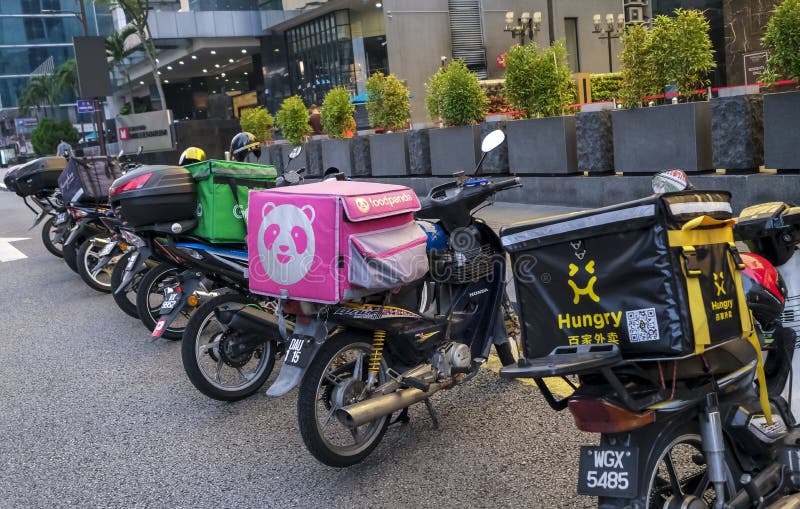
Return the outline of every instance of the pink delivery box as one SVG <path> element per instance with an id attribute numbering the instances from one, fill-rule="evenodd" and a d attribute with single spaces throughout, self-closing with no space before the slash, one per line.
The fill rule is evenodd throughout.
<path id="1" fill-rule="evenodd" d="M 422 277 L 427 273 L 426 234 L 414 221 L 413 213 L 421 208 L 418 198 L 412 189 L 397 185 L 344 181 L 329 181 L 317 183 L 249 192 L 248 225 L 249 286 L 252 292 L 269 296 L 323 303 L 337 303 L 404 285 Z"/>

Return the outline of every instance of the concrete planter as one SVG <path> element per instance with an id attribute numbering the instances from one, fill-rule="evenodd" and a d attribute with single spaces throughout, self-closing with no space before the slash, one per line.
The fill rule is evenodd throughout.
<path id="1" fill-rule="evenodd" d="M 546 175 L 569 174 L 577 172 L 576 124 L 575 117 L 553 117 L 515 121 L 506 123 L 509 164 L 511 173 L 520 174 L 542 174 Z"/>
<path id="2" fill-rule="evenodd" d="M 508 149 L 508 143 L 504 143 L 488 153 L 487 153 L 482 165 L 480 172 L 483 174 L 506 174 L 509 172 Z M 480 124 L 481 132 L 481 141 L 491 132 L 498 129 L 505 131 L 506 121 L 488 121 Z"/>
<path id="3" fill-rule="evenodd" d="M 614 172 L 614 150 L 611 114 L 607 109 L 598 111 L 582 112 L 575 114 L 577 149 L 577 163 L 579 171 L 585 171 L 591 174 L 608 174 Z"/>
<path id="4" fill-rule="evenodd" d="M 758 172 L 764 160 L 763 99 L 761 95 L 751 94 L 716 98 L 711 100 L 711 123 L 713 158 L 713 167 L 718 168 L 723 168 L 730 172 L 742 173 L 751 172 Z"/>
<path id="5" fill-rule="evenodd" d="M 262 157 L 265 161 L 265 164 L 269 164 L 275 167 L 278 174 L 282 174 L 284 170 L 284 165 L 286 160 L 283 156 L 282 146 L 286 143 L 275 143 L 277 144 L 272 144 L 262 147 Z"/>
<path id="6" fill-rule="evenodd" d="M 322 177 L 324 169 L 322 155 L 322 140 L 313 140 L 311 141 L 307 141 L 304 145 L 304 153 L 297 159 L 305 159 L 306 166 L 307 170 L 304 176 L 311 178 L 317 178 Z"/>
<path id="7" fill-rule="evenodd" d="M 800 145 L 798 138 L 797 120 L 800 116 L 800 92 L 783 92 L 785 93 L 764 94 L 764 165 L 768 168 L 789 171 L 795 171 L 800 170 Z"/>
<path id="8" fill-rule="evenodd" d="M 330 139 L 328 140 L 320 140 L 322 155 L 322 160 L 323 172 L 332 167 L 335 167 L 349 176 L 353 174 L 354 167 L 353 158 L 353 146 L 352 139 Z"/>
<path id="9" fill-rule="evenodd" d="M 429 130 L 431 171 L 433 175 L 443 175 L 450 176 L 456 172 L 464 171 L 468 173 L 473 171 L 478 160 L 480 132 L 480 127 L 475 125 L 435 129 Z"/>
<path id="10" fill-rule="evenodd" d="M 290 143 L 281 143 L 283 144 L 274 145 L 272 146 L 278 148 L 271 148 L 269 152 L 270 156 L 270 162 L 277 168 L 279 175 L 288 170 L 298 170 L 304 167 L 308 170 L 307 155 L 308 148 L 306 143 L 303 146 L 303 151 L 298 157 L 291 161 L 287 168 L 286 163 L 289 159 L 289 155 L 294 146 Z"/>
<path id="11" fill-rule="evenodd" d="M 430 145 L 429 138 L 429 129 L 416 129 L 407 133 L 409 173 L 412 175 L 423 176 L 431 175 Z"/>
<path id="12" fill-rule="evenodd" d="M 372 175 L 377 177 L 384 176 L 404 176 L 409 174 L 409 166 L 408 137 L 406 132 L 397 132 L 395 133 L 379 134 L 373 135 L 368 137 L 371 162 Z"/>
<path id="13" fill-rule="evenodd" d="M 369 136 L 357 136 L 352 139 L 351 149 L 353 165 L 352 176 L 357 177 L 366 177 L 370 175 L 372 166 L 371 161 L 371 153 L 369 140 Z"/>
<path id="14" fill-rule="evenodd" d="M 617 171 L 632 174 L 652 174 L 671 169 L 679 169 L 690 172 L 703 172 L 713 170 L 711 138 L 711 121 L 710 106 L 708 102 L 696 102 L 626 110 L 615 110 L 612 114 L 614 153 L 614 161 Z"/>

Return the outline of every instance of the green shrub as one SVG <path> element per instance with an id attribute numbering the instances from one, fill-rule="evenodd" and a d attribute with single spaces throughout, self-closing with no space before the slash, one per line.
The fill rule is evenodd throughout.
<path id="1" fill-rule="evenodd" d="M 592 74 L 590 78 L 591 80 L 591 96 L 593 102 L 609 101 L 620 96 L 620 90 L 622 83 L 622 73 L 608 73 L 606 74 Z"/>
<path id="2" fill-rule="evenodd" d="M 410 120 L 410 100 L 408 88 L 393 74 L 386 76 L 380 72 L 375 72 L 367 81 L 366 86 L 367 100 L 366 107 L 368 112 L 370 124 L 373 128 L 378 128 L 395 131 L 404 129 Z"/>
<path id="3" fill-rule="evenodd" d="M 516 45 L 507 52 L 505 58 L 505 89 L 510 102 L 517 109 L 525 112 L 528 117 L 541 116 L 556 116 L 564 114 L 564 107 L 575 101 L 575 89 L 567 61 L 565 43 L 560 39 L 548 48 L 540 48 L 534 44 L 524 46 Z"/>
<path id="4" fill-rule="evenodd" d="M 271 114 L 263 107 L 259 106 L 254 108 L 248 108 L 241 111 L 240 121 L 241 129 L 251 133 L 260 141 L 264 142 L 272 139 L 272 133 L 275 121 Z"/>
<path id="5" fill-rule="evenodd" d="M 710 24 L 703 12 L 696 10 L 685 10 L 680 8 L 675 10 L 675 17 L 660 15 L 656 17 L 648 38 L 648 65 L 652 68 L 659 89 L 672 84 L 676 84 L 678 93 L 691 100 L 694 89 L 707 87 L 710 83 L 708 76 L 716 66 L 712 44 L 709 34 Z"/>
<path id="6" fill-rule="evenodd" d="M 445 126 L 469 125 L 483 121 L 486 114 L 487 100 L 485 92 L 481 87 L 476 75 L 468 69 L 462 61 L 455 60 L 445 67 L 440 67 L 436 74 L 432 76 L 426 86 L 428 93 L 426 100 L 426 108 L 430 116 L 434 120 L 441 118 Z"/>
<path id="7" fill-rule="evenodd" d="M 353 116 L 355 109 L 354 105 L 350 101 L 350 96 L 348 91 L 343 87 L 336 87 L 328 92 L 323 101 L 321 112 L 321 120 L 324 131 L 331 136 L 335 138 L 344 138 L 348 130 L 355 131 L 355 124 Z"/>
<path id="8" fill-rule="evenodd" d="M 66 120 L 58 121 L 48 118 L 43 118 L 35 129 L 31 133 L 31 140 L 35 153 L 40 156 L 51 155 L 55 154 L 57 146 L 61 139 L 73 145 L 79 140 L 79 132 L 74 128 L 70 122 Z"/>
<path id="9" fill-rule="evenodd" d="M 637 24 L 627 28 L 621 39 L 623 48 L 619 56 L 622 65 L 621 80 L 619 91 L 619 96 L 625 108 L 639 108 L 642 104 L 642 97 L 652 95 L 658 91 L 658 87 L 654 73 L 649 64 L 650 59 L 649 32 L 643 25 Z"/>
<path id="10" fill-rule="evenodd" d="M 776 8 L 773 15 L 769 20 L 763 40 L 764 47 L 768 50 L 767 61 L 767 71 L 761 80 L 767 83 L 772 83 L 783 78 L 800 81 L 800 0 L 783 0 Z"/>
<path id="11" fill-rule="evenodd" d="M 291 143 L 296 146 L 301 144 L 312 131 L 309 123 L 309 113 L 300 96 L 293 96 L 286 99 L 282 102 L 281 107 L 276 116 L 276 123 L 284 137 Z"/>

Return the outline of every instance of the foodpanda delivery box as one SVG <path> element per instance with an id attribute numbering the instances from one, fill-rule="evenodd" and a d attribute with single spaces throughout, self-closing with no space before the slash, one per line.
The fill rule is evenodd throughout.
<path id="1" fill-rule="evenodd" d="M 325 303 L 334 303 L 397 287 L 420 278 L 427 272 L 426 233 L 414 222 L 413 213 L 421 208 L 414 190 L 398 185 L 344 181 L 329 181 L 318 183 L 251 192 L 248 213 L 249 233 L 247 239 L 249 261 L 249 284 L 252 292 L 271 296 Z"/>
<path id="2" fill-rule="evenodd" d="M 502 244 L 510 252 L 523 327 L 525 357 L 532 358 L 548 356 L 556 347 L 606 343 L 618 345 L 623 357 L 680 356 L 702 351 L 709 345 L 749 334 L 751 329 L 750 316 L 743 293 L 740 272 L 744 267 L 733 240 L 730 198 L 729 193 L 692 191 L 660 195 L 609 207 L 511 226 L 501 230 Z"/>

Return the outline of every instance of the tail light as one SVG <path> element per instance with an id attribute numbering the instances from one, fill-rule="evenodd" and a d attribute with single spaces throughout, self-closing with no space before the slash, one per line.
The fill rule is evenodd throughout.
<path id="1" fill-rule="evenodd" d="M 68 208 L 68 210 L 70 214 L 73 219 L 78 220 L 86 216 L 87 216 L 87 212 L 83 210 L 76 208 Z"/>
<path id="2" fill-rule="evenodd" d="M 153 173 L 145 173 L 145 174 L 138 176 L 127 181 L 118 186 L 113 186 L 109 188 L 109 197 L 111 198 L 122 193 L 123 192 L 135 190 L 139 189 L 144 186 L 151 177 L 152 177 Z"/>
<path id="3" fill-rule="evenodd" d="M 647 411 L 639 414 L 602 399 L 580 398 L 573 398 L 568 403 L 568 407 L 573 416 L 578 429 L 585 432 L 600 433 L 617 433 L 629 431 L 648 425 L 655 421 L 655 411 Z"/>

